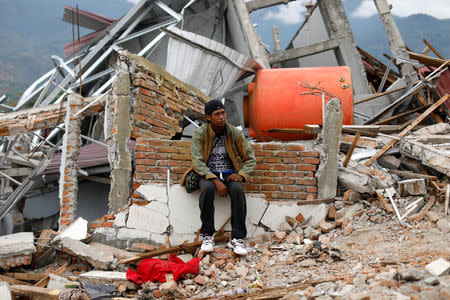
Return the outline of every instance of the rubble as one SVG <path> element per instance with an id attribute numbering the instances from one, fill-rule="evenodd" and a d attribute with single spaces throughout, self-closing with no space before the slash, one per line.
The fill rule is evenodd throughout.
<path id="1" fill-rule="evenodd" d="M 208 12 L 196 1 L 154 2 L 158 10 L 142 0 L 119 21 L 112 23 L 79 63 L 86 77 L 109 55 L 114 68 L 93 76 L 113 75 L 108 80 L 91 83 L 81 92 L 82 73 L 65 76 L 54 90 L 48 91 L 49 86 L 36 89 L 40 81 L 24 93 L 16 109 L 34 99 L 37 107 L 0 115 L 0 135 L 9 137 L 2 145 L 0 217 L 4 223 L 13 222 L 9 210 L 19 207 L 29 191 L 48 188 L 53 183 L 58 190 L 59 210 L 58 233 L 46 225 L 38 232 L 20 232 L 0 237 L 0 299 L 23 296 L 46 299 L 56 299 L 78 294 L 83 300 L 89 290 L 88 285 L 109 290 L 116 296 L 140 299 L 168 298 L 233 299 L 251 297 L 293 299 L 385 299 L 446 299 L 450 297 L 449 258 L 450 220 L 448 214 L 450 187 L 448 103 L 448 90 L 436 88 L 436 83 L 448 70 L 448 60 L 408 51 L 383 0 L 375 1 L 390 40 L 394 57 L 412 57 L 423 64 L 425 69 L 415 70 L 409 61 L 399 62 L 399 72 L 394 71 L 355 45 L 343 8 L 339 1 L 321 1 L 309 6 L 307 22 L 320 19 L 327 29 L 328 40 L 295 48 L 301 41 L 305 28 L 301 27 L 287 50 L 268 55 L 258 40 L 248 15 L 259 4 L 238 0 L 226 2 L 227 10 L 212 5 Z M 274 128 L 286 134 L 319 134 L 314 141 L 251 141 L 258 162 L 252 177 L 244 185 L 247 197 L 247 257 L 236 256 L 224 245 L 230 238 L 230 209 L 228 199 L 216 197 L 216 247 L 212 253 L 200 253 L 198 191 L 188 194 L 180 184 L 182 175 L 191 164 L 189 131 L 202 121 L 204 103 L 211 97 L 223 97 L 231 119 L 248 128 L 239 118 L 236 104 L 250 88 L 243 78 L 270 64 L 308 64 L 307 56 L 321 57 L 338 65 L 342 58 L 353 71 L 353 87 L 358 124 L 343 124 L 343 102 L 324 90 L 310 93 L 322 97 L 322 124 L 307 124 L 302 128 Z M 173 272 L 153 282 L 134 283 L 126 276 L 146 259 L 156 258 L 164 265 L 169 258 L 199 261 L 198 273 L 188 273 L 175 280 Z M 109 211 L 92 222 L 77 216 L 79 189 L 82 179 L 108 184 L 107 205 Z M 212 30 L 207 38 L 200 34 L 165 26 L 190 21 L 215 13 L 203 30 Z M 118 48 L 126 39 L 153 33 L 156 27 L 162 30 L 138 54 Z M 83 160 L 81 138 L 103 148 L 90 150 L 102 156 L 92 165 Z M 147 27 L 152 21 L 152 28 L 130 34 L 137 25 Z M 370 91 L 367 82 L 378 87 L 377 94 L 366 96 Z M 66 132 L 56 142 L 53 137 L 61 130 Z M 339 88 L 349 88 L 342 76 Z M 5 231 L 12 231 L 12 224 L 5 224 Z M 168 57 L 166 68 L 159 59 Z M 137 43 L 148 43 L 148 35 Z M 81 94 L 66 92 L 78 88 Z M 218 76 L 224 82 L 216 87 Z M 239 45 L 232 50 L 229 44 Z"/>

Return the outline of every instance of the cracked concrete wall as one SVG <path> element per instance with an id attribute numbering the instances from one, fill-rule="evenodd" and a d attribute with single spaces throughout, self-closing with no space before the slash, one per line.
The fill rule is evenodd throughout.
<path id="1" fill-rule="evenodd" d="M 315 176 L 318 180 L 318 195 L 319 199 L 326 198 L 332 198 L 336 196 L 337 180 L 338 174 L 339 160 L 338 156 L 339 152 L 339 147 L 342 129 L 343 114 L 339 100 L 335 98 L 327 102 L 325 109 L 325 116 L 323 128 L 321 134 L 317 140 L 321 143 L 318 147 L 320 155 L 320 164 Z"/>
<path id="2" fill-rule="evenodd" d="M 132 159 L 128 146 L 131 134 L 130 99 L 130 76 L 127 63 L 119 56 L 117 63 L 115 77 L 112 87 L 112 97 L 108 98 L 106 107 L 105 118 L 105 136 L 108 143 L 108 156 L 111 168 L 111 186 L 109 196 L 109 212 L 114 212 L 127 205 L 131 189 L 132 179 Z"/>
<path id="3" fill-rule="evenodd" d="M 65 122 L 65 133 L 63 139 L 60 172 L 59 191 L 60 207 L 59 230 L 66 228 L 76 217 L 77 206 L 78 184 L 77 176 L 78 170 L 77 160 L 79 155 L 80 147 L 81 122 L 83 118 L 82 113 L 76 117 L 73 116 L 82 108 L 82 97 L 76 94 L 72 94 L 67 97 L 67 104 Z"/>

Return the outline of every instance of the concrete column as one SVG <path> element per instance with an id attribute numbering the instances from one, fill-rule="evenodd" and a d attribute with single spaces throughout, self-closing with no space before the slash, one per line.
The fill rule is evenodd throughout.
<path id="1" fill-rule="evenodd" d="M 391 48 L 392 56 L 401 58 L 410 59 L 405 45 L 401 35 L 391 14 L 390 13 L 391 7 L 386 0 L 374 0 L 375 5 L 380 16 L 380 18 L 384 25 L 387 37 L 388 37 Z M 404 62 L 399 62 L 402 75 L 405 76 L 406 82 L 408 85 L 412 85 L 414 83 L 418 81 L 418 77 L 414 69 L 411 64 Z"/>
<path id="2" fill-rule="evenodd" d="M 105 116 L 105 134 L 108 144 L 108 154 L 111 170 L 111 184 L 109 196 L 109 212 L 112 213 L 127 205 L 132 185 L 132 163 L 131 154 L 128 149 L 132 126 L 131 125 L 130 102 L 130 77 L 127 64 L 118 58 L 116 69 L 116 77 L 112 85 L 112 97 L 108 98 Z"/>
<path id="3" fill-rule="evenodd" d="M 339 161 L 338 156 L 342 128 L 343 116 L 340 101 L 335 98 L 327 102 L 325 109 L 325 117 L 322 131 L 319 140 L 320 165 L 316 173 L 316 177 L 318 182 L 318 199 L 327 198 L 334 198 L 336 195 Z"/>
<path id="4" fill-rule="evenodd" d="M 255 30 L 252 22 L 249 16 L 249 12 L 245 3 L 244 0 L 235 0 L 231 2 L 234 4 L 240 25 L 246 41 L 250 49 L 251 57 L 255 59 L 263 68 L 270 68 L 270 66 L 268 58 L 267 53 L 261 42 L 261 39 Z"/>
<path id="5" fill-rule="evenodd" d="M 81 131 L 80 127 L 83 118 L 82 113 L 76 117 L 73 116 L 82 108 L 82 97 L 77 94 L 72 94 L 67 97 L 67 111 L 65 119 L 65 133 L 63 139 L 61 159 L 60 170 L 59 193 L 60 207 L 59 230 L 66 228 L 76 217 L 77 204 L 78 182 L 77 177 L 78 169 L 77 160 L 79 155 L 80 145 L 80 135 Z"/>
<path id="6" fill-rule="evenodd" d="M 350 67 L 352 72 L 353 89 L 355 94 L 371 94 L 367 77 L 359 52 L 358 52 L 351 28 L 341 0 L 319 0 L 318 3 L 327 30 L 331 39 L 339 39 L 340 43 L 337 58 L 340 65 L 345 65 Z"/>

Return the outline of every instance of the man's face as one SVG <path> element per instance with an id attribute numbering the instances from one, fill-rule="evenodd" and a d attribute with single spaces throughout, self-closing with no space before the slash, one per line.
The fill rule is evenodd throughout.
<path id="1" fill-rule="evenodd" d="M 209 115 L 206 115 L 206 119 L 211 122 L 212 127 L 215 129 L 223 129 L 226 123 L 226 114 L 225 109 L 219 109 L 217 110 L 216 110 Z"/>

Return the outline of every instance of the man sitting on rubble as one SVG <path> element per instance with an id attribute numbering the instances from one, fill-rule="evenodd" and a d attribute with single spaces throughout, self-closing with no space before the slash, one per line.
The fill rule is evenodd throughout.
<path id="1" fill-rule="evenodd" d="M 201 192 L 199 203 L 201 215 L 200 216 L 202 224 L 200 231 L 203 240 L 201 250 L 205 252 L 213 252 L 214 244 L 213 235 L 215 231 L 214 224 L 214 198 L 216 189 L 222 198 L 230 194 L 231 202 L 231 239 L 227 246 L 240 256 L 248 254 L 243 243 L 247 233 L 245 224 L 246 216 L 246 199 L 241 183 L 248 181 L 249 174 L 255 166 L 256 162 L 253 150 L 242 133 L 235 127 L 227 123 L 225 108 L 220 100 L 211 100 L 205 106 L 205 116 L 208 122 L 195 130 L 192 140 L 191 150 L 194 170 L 201 176 L 199 184 Z M 238 166 L 237 155 L 242 161 L 242 169 Z"/>

